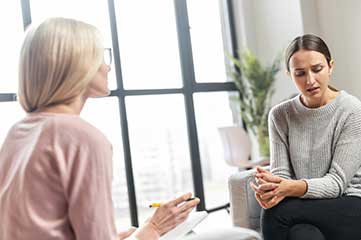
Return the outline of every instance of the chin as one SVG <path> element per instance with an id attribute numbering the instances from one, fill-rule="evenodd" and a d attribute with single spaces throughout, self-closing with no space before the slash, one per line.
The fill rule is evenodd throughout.
<path id="1" fill-rule="evenodd" d="M 100 91 L 94 92 L 88 96 L 91 98 L 105 97 L 110 95 L 111 91 L 108 89 L 105 91 Z"/>
<path id="2" fill-rule="evenodd" d="M 97 93 L 98 96 L 96 97 L 105 97 L 110 95 L 111 91 L 109 90 L 106 91 L 98 94 Z"/>
<path id="3" fill-rule="evenodd" d="M 109 96 L 111 93 L 110 89 L 107 89 L 107 90 L 104 96 Z"/>

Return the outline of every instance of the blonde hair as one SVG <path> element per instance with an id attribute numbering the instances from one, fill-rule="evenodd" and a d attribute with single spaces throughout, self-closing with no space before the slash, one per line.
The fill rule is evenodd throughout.
<path id="1" fill-rule="evenodd" d="M 60 104 L 66 104 L 72 102 L 75 98 L 84 93 L 89 83 L 98 70 L 102 63 L 103 59 L 103 46 L 100 32 L 94 26 L 77 20 L 62 18 L 49 18 L 40 24 L 32 26 L 28 29 L 21 50 L 19 64 L 19 83 L 18 96 L 20 104 L 26 112 L 32 112 L 50 106 Z"/>
<path id="2" fill-rule="evenodd" d="M 32 25 L 27 31 L 20 54 L 19 69 L 19 87 L 18 94 L 20 103 L 26 112 L 32 112 L 45 107 L 62 103 L 66 103 L 70 102 L 81 94 L 85 92 L 89 83 L 97 72 L 103 61 L 103 47 L 100 32 L 93 26 L 80 21 L 62 18 L 50 18 L 38 25 Z M 14 182 L 18 173 L 24 171 L 34 147 L 33 141 L 22 148 L 18 154 L 22 154 L 22 158 L 12 162 L 5 176 L 0 181 L 0 200 L 10 188 L 10 185 Z M 41 134 L 41 128 L 36 128 L 34 134 Z M 4 168 L 5 161 L 0 160 L 0 169 Z M 20 179 L 17 186 L 21 188 L 24 180 Z M 6 157 L 3 153 L 0 158 Z M 10 143 L 4 142 L 5 145 Z"/>

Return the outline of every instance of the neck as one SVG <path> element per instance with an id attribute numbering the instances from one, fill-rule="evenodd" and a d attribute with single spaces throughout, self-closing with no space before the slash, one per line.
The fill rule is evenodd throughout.
<path id="1" fill-rule="evenodd" d="M 68 104 L 59 104 L 41 109 L 38 111 L 41 112 L 57 113 L 72 114 L 79 115 L 84 106 L 86 99 L 84 96 L 80 96 L 75 99 L 75 100 Z"/>
<path id="2" fill-rule="evenodd" d="M 334 99 L 339 95 L 339 92 L 331 90 L 332 89 L 328 88 L 327 89 L 324 93 L 320 98 L 308 98 L 303 95 L 301 95 L 301 100 L 303 104 L 307 107 L 312 108 L 317 108 L 323 106 L 327 104 Z"/>

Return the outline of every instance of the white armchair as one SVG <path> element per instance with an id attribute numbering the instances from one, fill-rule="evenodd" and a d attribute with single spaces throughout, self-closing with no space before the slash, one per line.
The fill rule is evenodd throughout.
<path id="1" fill-rule="evenodd" d="M 232 126 L 230 127 L 225 127 L 219 128 L 219 131 L 223 145 L 224 151 L 224 157 L 227 164 L 238 167 L 239 171 L 236 172 L 229 177 L 230 208 L 231 216 L 233 224 L 236 227 L 251 229 L 259 232 L 260 228 L 260 216 L 261 208 L 255 198 L 254 193 L 249 184 L 254 179 L 252 174 L 256 171 L 252 168 L 259 165 L 263 166 L 269 164 L 269 159 L 254 160 L 250 161 L 251 149 L 252 145 L 249 137 L 246 131 L 241 126 Z M 267 170 L 270 167 L 266 167 Z"/>
<path id="2" fill-rule="evenodd" d="M 247 228 L 252 229 L 258 231 L 260 230 L 260 216 L 261 208 L 255 198 L 254 192 L 251 188 L 249 184 L 254 179 L 253 174 L 256 171 L 253 169 L 251 170 L 237 172 L 231 175 L 228 182 L 229 186 L 230 200 L 230 209 L 232 221 L 234 226 Z"/>
<path id="3" fill-rule="evenodd" d="M 250 138 L 248 134 L 243 127 L 235 125 L 235 126 L 222 127 L 218 128 L 221 139 L 223 145 L 224 159 L 228 165 L 238 167 L 239 171 L 240 170 L 250 169 L 256 166 L 262 165 L 266 165 L 269 163 L 269 159 L 256 159 L 250 160 L 252 151 L 252 144 Z"/>

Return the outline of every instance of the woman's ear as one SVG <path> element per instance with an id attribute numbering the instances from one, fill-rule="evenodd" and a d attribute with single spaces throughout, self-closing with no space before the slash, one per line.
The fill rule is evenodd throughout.
<path id="1" fill-rule="evenodd" d="M 328 65 L 329 65 L 329 75 L 331 75 L 333 70 L 334 64 L 334 59 L 331 59 Z"/>
<path id="2" fill-rule="evenodd" d="M 289 77 L 291 77 L 290 74 L 291 73 L 287 70 L 285 70 L 286 75 Z"/>

